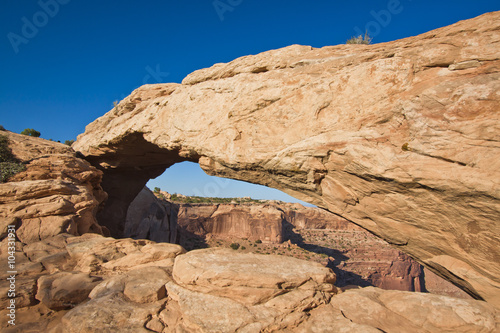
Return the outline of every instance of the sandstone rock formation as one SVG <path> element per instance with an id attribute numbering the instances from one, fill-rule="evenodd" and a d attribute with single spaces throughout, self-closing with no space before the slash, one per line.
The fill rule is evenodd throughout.
<path id="1" fill-rule="evenodd" d="M 172 280 L 171 274 L 175 257 L 185 252 L 179 245 L 140 240 L 107 238 L 96 234 L 89 234 L 75 237 L 68 234 L 60 234 L 28 245 L 18 242 L 16 246 L 16 266 L 18 273 L 16 277 L 16 326 L 8 325 L 7 292 L 7 254 L 6 238 L 2 241 L 0 249 L 1 271 L 0 325 L 2 332 L 93 332 L 97 331 L 122 332 L 148 332 L 144 327 L 152 315 L 160 311 L 165 302 L 166 292 L 165 284 Z"/>
<path id="2" fill-rule="evenodd" d="M 226 297 L 250 305 L 260 304 L 295 289 L 321 291 L 335 293 L 336 289 L 333 285 L 335 281 L 335 276 L 331 270 L 319 264 L 293 258 L 270 255 L 266 256 L 257 254 L 235 252 L 229 249 L 205 249 L 191 251 L 184 255 L 176 258 L 173 273 L 174 280 L 181 286 L 191 290 L 213 295 Z"/>
<path id="3" fill-rule="evenodd" d="M 124 237 L 128 237 L 136 239 L 148 239 L 159 242 L 177 243 L 177 221 L 178 209 L 177 205 L 167 201 L 158 199 L 146 186 L 143 189 L 132 202 L 129 207 L 127 212 L 124 231 Z"/>
<path id="4" fill-rule="evenodd" d="M 173 280 L 166 284 L 168 295 L 165 309 L 158 314 L 159 321 L 164 325 L 164 332 L 180 332 L 353 332 L 456 332 L 479 331 L 492 332 L 499 328 L 498 312 L 487 303 L 471 300 L 459 300 L 442 296 L 395 291 L 384 291 L 373 287 L 356 290 L 351 290 L 335 295 L 335 288 L 328 282 L 333 282 L 334 278 L 328 269 L 312 263 L 285 257 L 238 253 L 230 250 L 206 249 L 192 251 L 176 258 L 173 270 Z"/>
<path id="5" fill-rule="evenodd" d="M 71 148 L 62 144 L 28 136 L 3 131 L 2 134 L 8 136 L 13 154 L 21 161 L 26 163 L 26 170 L 10 178 L 8 183 L 0 183 L 0 234 L 4 234 L 5 229 L 10 223 L 17 226 L 17 236 L 21 242 L 26 244 L 44 239 L 64 232 L 77 235 L 89 232 L 102 234 L 108 232 L 97 223 L 95 216 L 100 204 L 105 200 L 107 196 L 100 186 L 102 176 L 102 172 L 91 166 L 88 162 L 77 157 Z"/>
<path id="6" fill-rule="evenodd" d="M 297 45 L 239 58 L 231 62 L 196 71 L 185 78 L 181 84 L 145 85 L 136 90 L 115 108 L 89 125 L 73 146 L 104 172 L 103 187 L 109 194 L 108 204 L 98 218 L 115 236 L 121 236 L 127 207 L 149 179 L 157 176 L 174 163 L 185 160 L 197 162 L 208 174 L 243 180 L 277 188 L 356 223 L 409 254 L 437 274 L 448 279 L 478 299 L 484 299 L 500 308 L 500 212 L 499 103 L 500 77 L 499 70 L 500 12 L 492 12 L 417 36 L 391 42 L 366 46 L 342 45 L 317 48 Z"/>
<path id="7" fill-rule="evenodd" d="M 16 326 L 9 326 L 5 299 L 1 299 L 0 324 L 2 332 L 37 332 L 62 333 L 103 331 L 108 332 L 295 332 L 415 332 L 496 332 L 500 327 L 500 312 L 486 302 L 473 300 L 462 300 L 441 296 L 366 288 L 336 294 L 337 290 L 332 284 L 336 278 L 330 270 L 312 262 L 278 256 L 243 254 L 230 250 L 214 249 L 198 250 L 187 253 L 178 245 L 141 240 L 107 238 L 96 234 L 89 234 L 75 237 L 68 234 L 59 235 L 26 245 L 18 242 L 16 257 L 19 274 L 16 278 L 17 290 Z M 7 263 L 5 238 L 0 245 L 0 263 Z M 0 279 L 5 282 L 7 269 L 1 267 Z"/>
<path id="8" fill-rule="evenodd" d="M 283 240 L 283 223 L 285 220 L 285 216 L 284 212 L 271 205 L 248 205 L 224 204 L 204 205 L 182 204 L 179 209 L 178 220 L 179 227 L 190 233 L 203 236 L 209 234 L 227 238 L 246 238 L 253 241 L 258 240 L 270 243 L 281 243 Z"/>
<path id="9" fill-rule="evenodd" d="M 484 303 L 479 303 L 472 300 L 460 300 L 443 296 L 396 291 L 385 291 L 371 287 L 347 291 L 332 298 L 329 304 L 312 310 L 308 321 L 299 325 L 295 332 L 403 332 L 470 332 L 493 331 L 498 330 L 498 314 Z M 325 318 L 333 319 L 325 322 Z"/>

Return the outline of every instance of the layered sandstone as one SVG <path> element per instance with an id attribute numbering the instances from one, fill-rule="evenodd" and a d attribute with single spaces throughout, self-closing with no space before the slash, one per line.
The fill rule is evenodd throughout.
<path id="1" fill-rule="evenodd" d="M 203 236 L 208 234 L 229 239 L 245 238 L 254 241 L 259 240 L 269 243 L 280 243 L 284 240 L 283 233 L 283 224 L 285 220 L 285 216 L 284 212 L 269 204 L 255 205 L 219 204 L 203 204 L 199 205 L 189 204 L 182 204 L 179 209 L 178 220 L 179 227 L 185 232 Z"/>
<path id="2" fill-rule="evenodd" d="M 75 235 L 80 235 L 89 232 L 102 234 L 108 232 L 97 223 L 95 217 L 97 211 L 107 196 L 101 187 L 102 172 L 93 167 L 86 161 L 77 157 L 74 151 L 66 145 L 46 140 L 4 131 L 1 135 L 6 135 L 9 139 L 9 145 L 13 154 L 17 159 L 26 164 L 26 170 L 11 177 L 8 182 L 0 184 L 0 223 L 2 238 L 7 224 L 16 225 L 17 235 L 20 241 L 26 244 L 41 240 L 62 233 L 69 233 Z"/>
<path id="3" fill-rule="evenodd" d="M 129 204 L 149 179 L 157 176 L 174 163 L 185 160 L 198 162 L 208 174 L 237 179 L 273 187 L 342 216 L 368 230 L 409 254 L 434 272 L 458 285 L 472 295 L 500 307 L 500 223 L 499 93 L 500 87 L 500 12 L 493 12 L 417 36 L 375 45 L 342 45 L 317 48 L 297 45 L 239 58 L 231 62 L 196 71 L 185 78 L 181 84 L 172 83 L 141 86 L 115 108 L 89 125 L 74 145 L 91 163 L 104 171 L 103 187 L 109 193 L 109 200 L 99 219 L 115 235 L 122 236 L 124 218 Z"/>
<path id="4" fill-rule="evenodd" d="M 411 332 L 496 332 L 500 327 L 500 313 L 485 301 L 461 300 L 442 296 L 367 288 L 338 293 L 333 284 L 335 277 L 331 270 L 311 262 L 278 256 L 243 254 L 230 250 L 214 249 L 198 250 L 187 253 L 178 245 L 156 243 L 144 240 L 115 239 L 93 234 L 75 237 L 67 233 L 23 246 L 18 244 L 16 258 L 19 258 L 18 299 L 26 299 L 24 303 L 16 303 L 16 327 L 9 325 L 5 300 L 1 299 L 0 326 L 3 332 L 45 332 L 54 333 L 103 331 L 108 332 L 263 332 Z M 6 262 L 5 245 L 2 241 L 0 257 L 2 263 Z M 1 269 L 0 276 L 4 282 L 6 270 Z"/>
<path id="5" fill-rule="evenodd" d="M 15 326 L 10 325 L 7 306 L 11 300 L 6 296 L 9 285 L 6 279 L 9 275 L 7 267 L 7 239 L 2 240 L 0 249 L 1 271 L 0 325 L 2 332 L 50 332 L 54 333 L 107 331 L 112 332 L 147 332 L 145 326 L 154 314 L 158 313 L 165 304 L 166 292 L 165 284 L 173 279 L 171 275 L 175 257 L 185 252 L 179 245 L 153 242 L 148 240 L 114 239 L 91 233 L 77 237 L 67 234 L 61 234 L 28 244 L 16 243 L 16 315 Z"/>

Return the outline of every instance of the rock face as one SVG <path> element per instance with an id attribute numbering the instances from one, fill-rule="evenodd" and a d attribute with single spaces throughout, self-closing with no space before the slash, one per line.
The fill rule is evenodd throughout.
<path id="1" fill-rule="evenodd" d="M 123 235 L 123 222 L 127 207 L 149 179 L 157 176 L 174 163 L 185 160 L 197 162 L 208 174 L 237 179 L 273 187 L 342 216 L 368 230 L 409 254 L 434 272 L 458 285 L 476 298 L 484 299 L 500 307 L 500 210 L 499 105 L 500 75 L 499 71 L 500 12 L 493 12 L 414 37 L 375 45 L 338 45 L 319 49 L 296 45 L 241 58 L 192 73 L 179 84 L 146 85 L 136 90 L 115 108 L 89 125 L 73 146 L 104 172 L 103 187 L 109 194 L 109 201 L 98 219 L 117 236 Z"/>
<path id="2" fill-rule="evenodd" d="M 284 212 L 270 205 L 248 205 L 224 204 L 205 205 L 183 204 L 179 208 L 178 222 L 180 227 L 189 233 L 204 236 L 209 234 L 230 239 L 235 238 L 246 238 L 253 241 L 259 240 L 270 243 L 281 243 L 283 240 L 283 223 L 285 220 L 285 216 Z"/>
<path id="3" fill-rule="evenodd" d="M 27 244 L 65 232 L 75 235 L 79 235 L 89 232 L 104 234 L 108 232 L 96 222 L 95 216 L 100 204 L 105 200 L 107 196 L 100 186 L 102 176 L 102 172 L 93 167 L 86 161 L 76 157 L 75 152 L 68 146 L 58 143 L 5 131 L 1 134 L 8 136 L 13 154 L 21 161 L 26 163 L 26 170 L 11 177 L 7 183 L 0 184 L 0 219 L 1 235 L 9 223 L 17 226 L 17 236 L 21 242 Z"/>
<path id="4" fill-rule="evenodd" d="M 128 237 L 136 239 L 148 239 L 159 242 L 177 243 L 177 224 L 178 206 L 168 201 L 158 199 L 146 186 L 143 189 L 132 202 L 128 209 L 125 222 L 124 237 Z"/>

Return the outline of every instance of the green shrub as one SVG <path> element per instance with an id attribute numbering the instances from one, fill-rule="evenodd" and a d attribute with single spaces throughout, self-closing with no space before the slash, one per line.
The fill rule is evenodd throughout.
<path id="1" fill-rule="evenodd" d="M 7 130 L 3 127 L 5 126 L 0 125 L 0 131 L 5 131 Z"/>
<path id="2" fill-rule="evenodd" d="M 256 244 L 260 244 L 263 242 L 260 240 L 261 239 L 255 241 Z"/>
<path id="3" fill-rule="evenodd" d="M 243 246 L 242 245 L 241 250 L 245 250 L 246 248 L 247 247 Z"/>
<path id="4" fill-rule="evenodd" d="M 65 140 L 64 144 L 69 146 L 73 146 L 71 145 L 76 141 L 74 140 Z"/>
<path id="5" fill-rule="evenodd" d="M 2 183 L 7 182 L 9 178 L 16 174 L 25 170 L 25 166 L 21 163 L 17 162 L 0 162 L 0 180 Z"/>
<path id="6" fill-rule="evenodd" d="M 7 182 L 10 177 L 20 172 L 25 170 L 25 166 L 15 158 L 9 146 L 9 138 L 3 135 L 0 135 L 0 182 Z"/>
<path id="7" fill-rule="evenodd" d="M 9 141 L 8 137 L 4 135 L 0 135 L 0 162 L 7 162 L 12 161 L 15 159 L 8 145 Z"/>
<path id="8" fill-rule="evenodd" d="M 19 134 L 21 134 L 34 137 L 40 137 L 41 133 L 35 130 L 30 128 L 26 128 Z"/>
<path id="9" fill-rule="evenodd" d="M 238 243 L 234 243 L 230 244 L 230 246 L 233 250 L 237 250 L 240 246 L 240 244 Z"/>
<path id="10" fill-rule="evenodd" d="M 360 35 L 356 37 L 351 37 L 348 41 L 347 39 L 346 44 L 371 44 L 372 40 L 372 39 L 368 34 L 368 32 L 366 32 L 364 36 Z"/>
<path id="11" fill-rule="evenodd" d="M 156 193 L 160 193 L 161 189 L 158 187 L 154 187 L 154 188 L 153 192 Z"/>

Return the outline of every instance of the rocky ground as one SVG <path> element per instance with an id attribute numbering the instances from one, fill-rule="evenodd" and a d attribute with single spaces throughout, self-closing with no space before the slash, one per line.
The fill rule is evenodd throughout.
<path id="1" fill-rule="evenodd" d="M 336 286 L 342 287 L 351 286 L 374 286 L 389 290 L 416 291 L 429 291 L 433 293 L 471 299 L 466 293 L 424 268 L 408 256 L 372 234 L 341 218 L 315 208 L 308 208 L 298 204 L 257 201 L 251 204 L 211 204 L 207 202 L 200 204 L 180 204 L 178 220 L 180 227 L 180 244 L 188 250 L 216 247 L 231 248 L 236 251 L 244 253 L 268 254 L 287 256 L 317 262 L 332 269 L 337 275 Z M 260 215 L 261 221 L 255 218 L 247 219 L 255 210 L 268 212 L 264 215 Z M 270 233 L 256 225 L 266 225 L 268 230 L 274 230 L 273 237 L 265 237 Z M 245 230 L 253 230 L 245 235 Z M 295 222 L 296 226 L 292 225 L 289 221 Z M 238 235 L 232 230 L 238 230 Z"/>
<path id="2" fill-rule="evenodd" d="M 19 273 L 16 277 L 17 306 L 15 316 L 16 326 L 9 325 L 7 292 L 9 285 L 6 280 L 7 238 L 2 241 L 0 257 L 2 264 L 0 327 L 5 333 L 24 332 L 74 333 L 79 332 L 316 332 L 445 332 L 493 332 L 500 327 L 499 314 L 484 302 L 457 299 L 444 296 L 384 290 L 372 287 L 342 292 L 334 286 L 335 274 L 329 269 L 317 263 L 284 256 L 246 253 L 229 249 L 205 249 L 186 252 L 179 245 L 140 240 L 107 238 L 93 233 L 80 236 L 62 234 L 29 244 L 16 243 L 16 268 Z"/>

